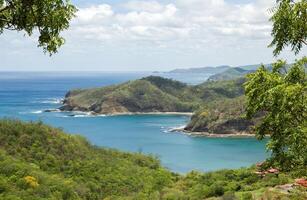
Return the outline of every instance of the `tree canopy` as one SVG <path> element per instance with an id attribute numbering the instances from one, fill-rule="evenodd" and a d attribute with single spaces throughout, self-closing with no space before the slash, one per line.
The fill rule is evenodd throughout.
<path id="1" fill-rule="evenodd" d="M 255 131 L 259 139 L 261 139 L 268 135 L 270 136 L 270 140 L 267 146 L 272 152 L 271 164 L 276 164 L 286 170 L 294 168 L 298 168 L 306 166 L 307 162 L 307 120 L 307 99 L 306 92 L 307 86 L 305 69 L 304 68 L 307 64 L 307 56 L 296 62 L 289 70 L 287 73 L 284 73 L 284 68 L 286 64 L 284 61 L 279 61 L 274 64 L 272 72 L 262 66 L 256 73 L 248 75 L 249 81 L 245 84 L 247 100 L 247 114 L 249 118 L 260 112 L 264 112 L 264 117 L 260 125 L 256 127 Z"/>
<path id="2" fill-rule="evenodd" d="M 272 9 L 273 15 L 270 20 L 273 24 L 273 27 L 271 35 L 274 37 L 269 47 L 275 47 L 273 52 L 276 57 L 286 46 L 291 46 L 292 50 L 297 55 L 302 48 L 302 47 L 307 44 L 306 37 L 307 39 L 307 0 L 300 0 L 296 1 L 292 0 L 277 0 L 277 5 Z"/>
<path id="3" fill-rule="evenodd" d="M 303 57 L 302 59 L 298 60 L 289 68 L 287 68 L 286 62 L 280 60 L 275 63 L 271 71 L 262 66 L 254 73 L 248 75 L 248 80 L 245 85 L 245 91 L 247 98 L 247 116 L 251 117 L 260 112 L 264 114 L 263 120 L 255 129 L 256 134 L 260 140 L 267 135 L 271 136 L 267 148 L 272 151 L 271 164 L 276 164 L 286 171 L 295 168 L 306 168 L 307 164 L 307 94 L 307 86 L 306 75 L 307 57 Z M 274 14 L 271 20 L 273 24 L 272 34 L 273 40 L 270 46 L 275 48 L 273 52 L 276 56 L 283 50 L 285 46 L 291 46 L 295 54 L 299 53 L 306 43 L 307 15 L 306 17 L 307 7 L 307 0 L 296 1 L 288 0 L 277 0 L 277 6 L 273 9 Z"/>
<path id="4" fill-rule="evenodd" d="M 38 41 L 38 46 L 43 48 L 44 52 L 48 52 L 51 54 L 56 53 L 59 47 L 65 43 L 64 38 L 60 34 L 61 32 L 69 27 L 69 22 L 74 16 L 75 11 L 76 13 L 76 8 L 71 4 L 69 0 L 0 0 L 0 35 L 5 30 L 25 31 L 30 37 L 37 30 L 39 34 Z"/>

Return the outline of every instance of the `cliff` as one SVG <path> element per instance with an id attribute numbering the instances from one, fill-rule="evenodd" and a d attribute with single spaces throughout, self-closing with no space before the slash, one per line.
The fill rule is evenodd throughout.
<path id="1" fill-rule="evenodd" d="M 245 119 L 245 108 L 244 104 L 245 98 L 244 96 L 240 96 L 240 97 L 213 102 L 203 107 L 196 111 L 188 125 L 185 128 L 186 131 L 198 133 L 219 134 L 244 134 L 252 132 L 252 127 L 258 123 L 256 122 L 260 119 L 258 117 L 252 120 Z"/>

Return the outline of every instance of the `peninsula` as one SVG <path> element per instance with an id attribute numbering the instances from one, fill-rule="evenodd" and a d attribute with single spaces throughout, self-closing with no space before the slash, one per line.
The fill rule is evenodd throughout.
<path id="1" fill-rule="evenodd" d="M 231 135 L 236 134 L 243 135 L 250 134 L 251 127 L 255 125 L 256 120 L 248 120 L 244 119 L 244 92 L 243 88 L 244 78 L 240 78 L 235 80 L 219 81 L 208 81 L 198 85 L 193 86 L 170 79 L 154 76 L 150 76 L 142 79 L 127 82 L 122 84 L 98 88 L 88 89 L 78 89 L 69 91 L 66 95 L 63 104 L 60 108 L 61 111 L 78 111 L 89 112 L 93 114 L 117 115 L 128 114 L 189 114 L 194 113 L 188 125 L 183 129 L 187 134 L 207 136 L 210 134 L 216 134 Z"/>

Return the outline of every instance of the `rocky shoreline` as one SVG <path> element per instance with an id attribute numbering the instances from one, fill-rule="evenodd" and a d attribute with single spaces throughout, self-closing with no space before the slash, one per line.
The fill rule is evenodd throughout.
<path id="1" fill-rule="evenodd" d="M 194 137 L 200 137 L 217 138 L 246 138 L 255 137 L 255 134 L 253 134 L 246 132 L 240 132 L 228 134 L 208 133 L 210 132 L 194 132 L 186 130 L 185 127 L 180 127 L 172 129 L 171 128 L 170 132 L 180 132 L 186 135 Z"/>
<path id="2" fill-rule="evenodd" d="M 111 116 L 128 115 L 178 115 L 187 116 L 191 116 L 194 114 L 190 112 L 124 112 L 122 113 L 117 113 L 107 114 L 107 116 Z"/>

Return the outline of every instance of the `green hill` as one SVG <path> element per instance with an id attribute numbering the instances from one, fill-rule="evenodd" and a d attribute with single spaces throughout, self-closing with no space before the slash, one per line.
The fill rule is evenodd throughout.
<path id="1" fill-rule="evenodd" d="M 213 75 L 208 78 L 209 81 L 215 81 L 230 80 L 234 80 L 239 78 L 243 78 L 248 74 L 255 72 L 261 65 L 262 64 L 257 64 L 259 65 L 249 65 L 236 67 L 230 68 L 226 70 L 219 73 L 217 73 Z M 282 69 L 284 73 L 287 69 L 288 71 L 292 64 L 286 64 L 284 69 Z M 266 64 L 264 65 L 267 69 L 272 70 L 272 64 Z M 305 68 L 306 69 L 307 69 L 306 65 Z"/>
<path id="2" fill-rule="evenodd" d="M 133 154 L 120 152 L 115 150 L 99 148 L 91 145 L 83 138 L 79 136 L 68 135 L 57 129 L 38 123 L 23 123 L 18 121 L 0 120 L 0 199 L 70 199 L 74 200 L 79 199 L 102 199 L 113 196 L 122 196 L 133 197 L 136 195 L 144 195 L 148 197 L 156 192 L 169 185 L 176 176 L 162 167 L 157 159 L 139 154 Z"/>
<path id="3" fill-rule="evenodd" d="M 156 85 L 144 79 L 134 81 L 130 81 L 126 83 L 114 86 L 93 89 L 73 91 L 69 92 L 64 102 L 66 104 L 60 109 L 65 110 L 71 110 L 90 111 L 99 114 L 111 114 L 143 112 L 190 112 L 193 110 L 194 102 L 190 101 L 183 101 L 183 98 L 179 98 L 171 93 L 163 91 L 174 88 L 169 84 L 169 88 L 160 88 Z M 179 88 L 179 90 L 184 90 L 188 86 L 183 86 L 183 88 Z"/>
<path id="4" fill-rule="evenodd" d="M 194 86 L 190 86 L 180 82 L 156 76 L 151 76 L 145 78 L 113 86 L 82 90 L 73 90 L 67 93 L 64 104 L 60 109 L 66 111 L 83 111 L 92 112 L 96 114 L 111 114 L 132 113 L 136 113 L 140 112 L 144 113 L 155 112 L 192 112 L 204 103 L 221 98 L 232 98 L 243 94 L 242 83 L 236 84 L 236 81 L 231 81 L 223 83 L 219 82 Z"/>
<path id="5" fill-rule="evenodd" d="M 227 80 L 231 80 L 244 77 L 246 75 L 255 71 L 256 70 L 247 70 L 242 68 L 236 67 L 235 68 L 231 68 L 221 73 L 218 73 L 213 75 L 208 78 L 209 81 L 216 81 Z"/>
<path id="6" fill-rule="evenodd" d="M 39 200 L 43 199 L 50 200 L 76 200 L 80 199 L 87 200 L 191 200 L 206 199 L 212 197 L 216 199 L 259 199 L 270 195 L 271 199 L 292 199 L 303 200 L 306 196 L 303 188 L 297 188 L 285 194 L 273 186 L 293 182 L 292 176 L 282 173 L 277 177 L 273 175 L 268 175 L 264 178 L 257 176 L 252 168 L 233 170 L 225 170 L 207 173 L 192 172 L 185 175 L 178 175 L 162 167 L 157 159 L 151 156 L 147 156 L 137 153 L 125 153 L 110 149 L 101 148 L 91 145 L 82 137 L 75 135 L 69 135 L 58 129 L 47 126 L 39 122 L 26 123 L 12 120 L 0 120 L 0 199 L 7 200 Z"/>
<path id="7" fill-rule="evenodd" d="M 206 104 L 211 102 L 220 100 L 225 99 L 229 99 L 238 97 L 243 95 L 244 94 L 244 90 L 243 85 L 245 81 L 244 77 L 239 79 L 224 81 L 207 81 L 202 84 L 195 86 L 197 93 L 200 97 L 205 103 Z"/>

